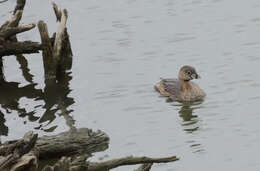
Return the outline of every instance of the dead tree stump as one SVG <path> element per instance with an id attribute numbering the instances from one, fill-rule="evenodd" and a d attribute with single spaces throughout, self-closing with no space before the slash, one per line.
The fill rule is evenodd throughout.
<path id="1" fill-rule="evenodd" d="M 17 40 L 16 35 L 23 32 L 28 31 L 36 27 L 35 23 L 24 25 L 19 26 L 20 21 L 22 17 L 24 7 L 27 0 L 17 0 L 16 6 L 13 13 L 12 17 L 7 21 L 0 27 L 0 57 L 14 55 L 18 55 L 34 53 L 39 53 L 39 51 L 42 51 L 43 60 L 44 66 L 45 78 L 48 79 L 57 80 L 60 74 L 62 74 L 67 70 L 71 69 L 72 65 L 72 56 L 73 56 L 70 42 L 69 35 L 67 31 L 66 22 L 67 24 L 68 13 L 66 9 L 60 10 L 57 5 L 53 3 L 53 8 L 56 15 L 57 22 L 59 22 L 59 25 L 57 33 L 54 33 L 52 38 L 49 37 L 48 29 L 46 24 L 42 21 L 38 21 L 38 28 L 40 33 L 41 39 L 41 44 L 37 42 L 27 41 L 21 42 Z"/>
<path id="2" fill-rule="evenodd" d="M 42 21 L 38 21 L 38 28 L 40 33 L 43 46 L 43 58 L 45 70 L 45 78 L 56 79 L 57 79 L 58 75 L 66 70 L 71 69 L 72 63 L 72 52 L 68 33 L 67 32 L 66 24 L 67 22 L 68 14 L 66 9 L 60 11 L 55 3 L 53 3 L 53 8 L 56 15 L 57 20 L 59 23 L 59 27 L 57 33 L 54 33 L 52 38 L 49 37 L 48 29 L 46 24 Z"/>

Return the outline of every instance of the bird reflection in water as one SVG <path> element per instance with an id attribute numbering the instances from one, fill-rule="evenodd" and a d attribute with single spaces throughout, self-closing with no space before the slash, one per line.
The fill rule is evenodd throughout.
<path id="1" fill-rule="evenodd" d="M 198 117 L 197 115 L 193 115 L 193 112 L 194 108 L 189 104 L 183 104 L 183 105 L 180 110 L 179 113 L 179 115 L 183 120 L 182 126 L 184 127 L 184 130 L 190 133 L 194 132 L 194 131 L 198 130 L 199 127 L 197 125 L 198 121 Z"/>
<path id="2" fill-rule="evenodd" d="M 8 136 L 8 128 L 5 122 L 6 122 L 5 115 L 17 112 L 20 118 L 28 117 L 28 122 L 37 122 L 40 124 L 34 129 L 39 129 L 47 132 L 51 132 L 55 130 L 59 125 L 56 125 L 49 127 L 47 126 L 54 121 L 58 114 L 64 118 L 70 130 L 75 130 L 74 121 L 71 115 L 70 115 L 73 110 L 69 110 L 69 107 L 74 103 L 74 99 L 68 96 L 71 91 L 69 87 L 69 83 L 72 78 L 69 73 L 60 74 L 58 80 L 45 79 L 45 86 L 44 90 L 36 88 L 37 83 L 33 83 L 33 76 L 30 72 L 28 66 L 27 61 L 23 55 L 16 56 L 22 72 L 24 78 L 29 84 L 24 86 L 20 86 L 18 82 L 9 82 L 5 80 L 3 69 L 3 62 L 0 56 L 0 103 L 1 106 L 0 111 L 0 135 Z M 35 106 L 33 111 L 29 111 L 19 103 L 21 98 L 31 99 L 35 101 L 40 101 L 44 103 L 41 106 L 44 110 L 44 113 L 40 117 L 38 112 L 36 116 L 36 110 L 39 106 Z"/>
<path id="3" fill-rule="evenodd" d="M 197 102 L 189 103 L 183 103 L 181 104 L 181 108 L 179 111 L 179 115 L 182 119 L 183 120 L 181 124 L 183 126 L 183 130 L 188 133 L 194 133 L 200 129 L 201 120 L 200 120 L 199 116 L 194 114 L 194 110 L 199 109 L 201 105 L 199 105 L 203 102 L 201 101 Z M 191 136 L 189 141 L 187 141 L 194 154 L 195 153 L 200 153 L 205 151 L 200 143 L 197 142 L 193 136 Z"/>
<path id="4" fill-rule="evenodd" d="M 200 108 L 200 104 L 204 101 L 189 102 L 185 102 L 179 103 L 180 102 L 175 103 L 174 101 L 169 98 L 165 101 L 169 103 L 174 102 L 173 105 L 174 106 L 181 107 L 178 113 L 180 114 L 178 115 L 182 118 L 183 122 L 181 124 L 184 128 L 185 131 L 189 133 L 193 133 L 193 132 L 198 130 L 199 128 L 199 118 L 198 116 L 193 114 L 193 111 Z"/>

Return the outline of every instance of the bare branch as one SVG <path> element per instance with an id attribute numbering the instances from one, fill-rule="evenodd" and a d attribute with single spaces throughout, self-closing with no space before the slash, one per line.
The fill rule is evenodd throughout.
<path id="1" fill-rule="evenodd" d="M 10 166 L 14 163 L 16 163 L 19 158 L 33 149 L 35 145 L 37 138 L 37 134 L 33 134 L 33 132 L 29 132 L 24 135 L 23 139 L 20 140 L 10 146 L 6 149 L 6 154 L 7 152 L 8 156 L 1 160 L 0 163 L 0 170 L 2 170 L 6 169 L 13 166 Z M 1 147 L 2 149 L 2 146 Z"/>
<path id="2" fill-rule="evenodd" d="M 143 164 L 137 169 L 133 171 L 150 171 L 151 167 L 152 167 L 153 163 L 145 163 L 147 164 Z"/>
<path id="3" fill-rule="evenodd" d="M 27 31 L 33 29 L 35 26 L 35 24 L 27 24 L 29 25 L 24 25 L 16 27 L 6 27 L 1 30 L 0 31 L 0 37 L 4 37 L 2 38 L 6 39 L 19 33 Z"/>
<path id="4" fill-rule="evenodd" d="M 88 169 L 88 171 L 95 171 L 108 170 L 121 166 L 128 165 L 132 165 L 148 163 L 162 163 L 173 162 L 179 160 L 176 156 L 169 157 L 165 158 L 158 158 L 140 157 L 135 157 L 129 156 L 131 157 L 128 157 L 117 159 L 110 160 L 105 162 L 95 163 L 90 163 Z"/>
<path id="5" fill-rule="evenodd" d="M 23 10 L 26 2 L 26 0 L 17 0 L 15 8 L 13 14 L 17 13 L 15 12 L 19 10 Z"/>
<path id="6" fill-rule="evenodd" d="M 0 56 L 7 56 L 11 55 L 24 54 L 39 53 L 39 50 L 42 50 L 42 45 L 37 42 L 27 41 L 23 41 L 25 42 L 7 42 L 3 44 L 0 44 Z"/>
<path id="7" fill-rule="evenodd" d="M 56 35 L 54 44 L 53 55 L 55 61 L 57 64 L 60 59 L 61 53 L 61 52 L 63 44 L 63 41 L 65 33 L 66 28 L 67 16 L 67 12 L 66 10 L 62 10 L 61 15 L 61 19 L 57 34 Z"/>
<path id="8" fill-rule="evenodd" d="M 53 7 L 56 17 L 56 21 L 61 21 L 61 15 L 62 15 L 60 10 L 59 10 L 57 5 L 53 2 L 52 3 Z"/>
<path id="9" fill-rule="evenodd" d="M 38 29 L 40 33 L 42 45 L 43 45 L 43 62 L 44 66 L 45 78 L 46 78 L 57 75 L 56 74 L 56 65 L 54 64 L 53 55 L 52 57 L 53 51 L 53 49 L 50 37 L 49 36 L 47 25 L 43 21 L 39 21 L 38 24 Z"/>

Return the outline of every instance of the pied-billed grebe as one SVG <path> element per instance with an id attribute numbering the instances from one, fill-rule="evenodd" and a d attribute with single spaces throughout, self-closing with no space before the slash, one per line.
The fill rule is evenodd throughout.
<path id="1" fill-rule="evenodd" d="M 161 79 L 161 81 L 155 85 L 155 89 L 161 94 L 170 98 L 175 101 L 185 101 L 187 102 L 192 101 L 196 101 L 201 100 L 206 96 L 205 92 L 194 83 L 189 80 L 201 78 L 200 77 L 197 73 L 194 67 L 188 66 L 183 66 L 180 70 L 179 72 L 178 79 Z"/>

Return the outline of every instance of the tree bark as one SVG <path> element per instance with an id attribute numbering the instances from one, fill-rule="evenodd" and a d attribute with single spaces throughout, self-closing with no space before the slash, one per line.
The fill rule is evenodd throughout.
<path id="1" fill-rule="evenodd" d="M 23 42 L 7 42 L 3 44 L 0 44 L 0 56 L 7 56 L 19 54 L 24 54 L 39 53 L 39 50 L 42 50 L 42 45 L 37 42 L 25 41 Z"/>
<path id="2" fill-rule="evenodd" d="M 36 140 L 37 140 L 37 134 L 33 134 L 32 132 L 29 132 L 24 135 L 23 139 L 22 139 L 10 145 L 9 145 L 3 150 L 2 145 L 1 147 L 1 151 L 4 152 L 4 156 L 0 161 L 0 170 L 12 170 L 15 165 L 13 165 L 19 163 L 19 159 L 25 154 L 29 152 L 34 148 Z"/>
<path id="3" fill-rule="evenodd" d="M 145 163 L 147 164 L 143 164 L 137 169 L 133 171 L 150 171 L 153 164 L 154 163 Z"/>
<path id="4" fill-rule="evenodd" d="M 3 24 L 0 28 L 0 30 L 4 29 L 6 27 L 14 27 L 18 26 L 19 23 L 22 17 L 23 11 L 24 10 L 17 10 L 13 16 Z"/>
<path id="5" fill-rule="evenodd" d="M 35 26 L 35 24 L 27 24 L 29 25 L 25 25 L 16 27 L 5 27 L 0 30 L 0 37 L 5 38 L 3 39 L 8 39 L 8 38 L 17 34 L 20 33 L 33 29 Z"/>
<path id="6" fill-rule="evenodd" d="M 17 10 L 23 10 L 26 2 L 26 0 L 17 0 L 16 3 L 16 4 L 13 14 L 15 14 Z"/>
<path id="7" fill-rule="evenodd" d="M 53 59 L 53 49 L 51 39 L 50 40 L 48 29 L 46 23 L 42 22 L 44 21 L 39 21 L 38 24 L 38 29 L 40 33 L 42 45 L 43 45 L 43 61 L 45 76 L 46 79 L 49 79 L 54 77 L 56 80 L 56 66 Z"/>
<path id="8" fill-rule="evenodd" d="M 70 158 L 63 158 L 57 162 L 54 166 L 47 166 L 42 170 L 45 171 L 109 171 L 109 170 L 120 166 L 131 165 L 139 164 L 143 164 L 143 165 L 135 171 L 148 171 L 152 168 L 152 163 L 164 163 L 173 162 L 179 160 L 177 157 L 173 156 L 173 157 L 162 158 L 158 158 L 138 157 L 134 157 L 130 156 L 130 157 L 115 159 L 104 162 L 100 162 L 94 163 L 90 162 L 85 158 L 81 158 L 74 160 Z"/>
<path id="9" fill-rule="evenodd" d="M 173 162 L 179 160 L 176 156 L 169 157 L 165 158 L 158 158 L 140 157 L 135 157 L 129 156 L 131 157 L 128 157 L 117 159 L 110 160 L 105 162 L 95 163 L 90 163 L 88 167 L 88 171 L 105 171 L 121 166 L 128 165 L 132 165 L 150 163 L 162 163 Z"/>
<path id="10" fill-rule="evenodd" d="M 53 7 L 56 17 L 57 21 L 60 22 L 57 34 L 56 35 L 54 45 L 53 56 L 60 70 L 63 71 L 71 69 L 72 65 L 72 55 L 73 57 L 70 41 L 69 36 L 67 30 L 66 24 L 68 16 L 68 13 L 66 9 L 60 11 L 55 3 L 53 3 Z"/>
<path id="11" fill-rule="evenodd" d="M 38 138 L 35 146 L 37 149 L 39 153 L 39 157 L 40 159 L 44 159 L 59 158 L 63 156 L 69 156 L 77 154 L 85 153 L 90 154 L 96 152 L 103 151 L 108 148 L 109 138 L 105 133 L 100 131 L 94 132 L 92 130 L 85 128 L 81 128 L 74 131 L 69 131 L 61 133 L 57 135 L 49 136 L 43 136 Z M 13 146 L 16 146 L 17 141 L 11 141 L 3 144 L 0 148 L 0 156 L 1 156 L 9 154 L 10 149 L 13 149 Z"/>

